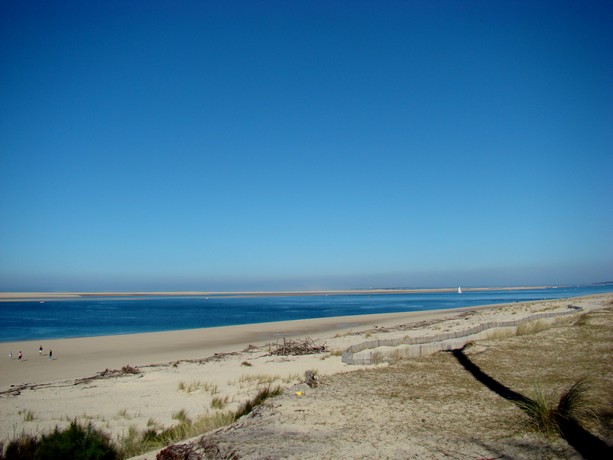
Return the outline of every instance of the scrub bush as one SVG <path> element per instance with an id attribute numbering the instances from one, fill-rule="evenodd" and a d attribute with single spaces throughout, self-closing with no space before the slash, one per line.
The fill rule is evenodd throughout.
<path id="1" fill-rule="evenodd" d="M 76 421 L 72 421 L 67 429 L 60 430 L 56 427 L 54 431 L 49 434 L 44 435 L 39 439 L 26 435 L 12 441 L 8 445 L 5 452 L 0 454 L 0 460 L 53 460 L 57 459 L 70 460 L 114 460 L 118 458 L 118 454 L 110 440 L 109 436 L 93 427 L 91 423 L 86 426 L 81 425 Z"/>
<path id="2" fill-rule="evenodd" d="M 110 440 L 108 435 L 98 430 L 90 423 L 84 426 L 73 420 L 67 429 L 62 430 L 56 429 L 51 433 L 43 436 L 35 453 L 35 459 L 54 459 L 89 460 L 113 460 L 119 457 Z"/>

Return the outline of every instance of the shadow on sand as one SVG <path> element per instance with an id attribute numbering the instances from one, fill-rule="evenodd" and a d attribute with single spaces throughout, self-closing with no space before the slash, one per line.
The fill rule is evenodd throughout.
<path id="1" fill-rule="evenodd" d="M 555 417 L 562 437 L 576 450 L 586 459 L 609 459 L 613 458 L 613 448 L 608 446 L 605 442 L 582 427 L 577 421 L 572 418 L 559 416 Z M 520 408 L 524 408 L 528 405 L 534 404 L 534 401 L 507 387 L 490 376 L 483 371 L 465 355 L 464 348 L 460 349 L 452 350 L 450 352 L 466 370 L 472 374 L 475 379 L 500 396 L 517 404 Z"/>

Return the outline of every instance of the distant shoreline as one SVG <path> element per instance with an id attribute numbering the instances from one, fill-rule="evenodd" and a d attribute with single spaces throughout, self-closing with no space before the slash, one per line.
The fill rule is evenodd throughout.
<path id="1" fill-rule="evenodd" d="M 93 297 L 198 297 L 216 297 L 221 298 L 240 297 L 314 296 L 337 295 L 391 294 L 410 294 L 456 292 L 457 288 L 420 288 L 412 289 L 378 288 L 376 289 L 332 290 L 298 291 L 175 291 L 146 291 L 124 292 L 120 291 L 104 292 L 0 292 L 0 302 L 15 301 L 29 301 L 36 300 L 40 301 L 64 299 L 73 299 Z M 490 287 L 472 287 L 462 288 L 464 293 L 469 292 L 507 290 L 505 291 L 553 288 L 557 286 L 536 286 Z"/>

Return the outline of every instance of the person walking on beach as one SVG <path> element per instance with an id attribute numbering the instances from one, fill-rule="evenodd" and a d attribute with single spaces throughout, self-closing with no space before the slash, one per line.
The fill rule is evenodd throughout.
<path id="1" fill-rule="evenodd" d="M 43 349 L 42 345 L 40 345 L 39 350 L 39 355 L 43 356 L 42 355 Z"/>
<path id="2" fill-rule="evenodd" d="M 23 357 L 22 351 L 19 351 L 18 357 L 18 361 L 22 361 L 22 357 Z"/>
<path id="3" fill-rule="evenodd" d="M 13 358 L 13 356 L 12 351 L 9 351 L 9 359 L 12 360 Z"/>
<path id="4" fill-rule="evenodd" d="M 53 354 L 52 350 L 49 350 L 49 354 L 48 357 L 49 355 L 49 360 L 52 360 L 53 358 Z"/>

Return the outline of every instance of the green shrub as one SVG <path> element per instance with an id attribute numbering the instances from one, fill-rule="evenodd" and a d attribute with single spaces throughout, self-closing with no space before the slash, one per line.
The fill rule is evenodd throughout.
<path id="1" fill-rule="evenodd" d="M 93 460 L 110 460 L 118 458 L 118 454 L 111 442 L 108 435 L 98 430 L 90 423 L 86 426 L 80 425 L 77 421 L 72 421 L 68 428 L 60 431 L 57 427 L 51 434 L 43 435 L 36 450 L 34 458 L 38 460 L 54 459 Z"/>
<path id="2" fill-rule="evenodd" d="M 56 427 L 52 433 L 44 435 L 39 439 L 25 434 L 9 443 L 4 454 L 0 449 L 0 460 L 53 460 L 57 459 L 70 460 L 113 460 L 118 458 L 118 454 L 110 440 L 109 436 L 93 427 L 90 422 L 86 427 L 73 420 L 67 429 L 60 430 Z"/>

